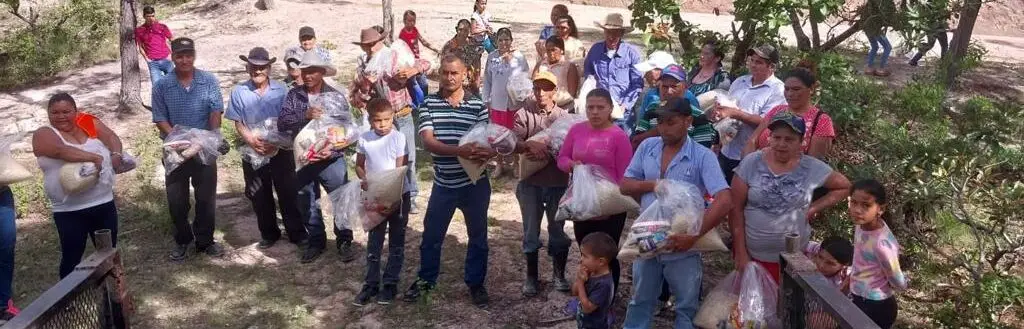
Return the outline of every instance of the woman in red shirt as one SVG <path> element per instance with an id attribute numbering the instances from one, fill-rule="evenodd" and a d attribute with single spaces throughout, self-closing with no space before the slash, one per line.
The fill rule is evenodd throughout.
<path id="1" fill-rule="evenodd" d="M 836 134 L 830 116 L 811 103 L 812 97 L 820 84 L 817 75 L 815 63 L 808 60 L 802 60 L 795 68 L 790 71 L 785 79 L 784 95 L 789 105 L 779 105 L 769 111 L 764 117 L 769 119 L 778 113 L 786 111 L 802 118 L 808 125 L 802 144 L 803 153 L 822 160 L 829 152 Z M 745 155 L 768 146 L 769 131 L 767 127 L 769 122 L 765 119 L 755 131 L 744 150 Z"/>

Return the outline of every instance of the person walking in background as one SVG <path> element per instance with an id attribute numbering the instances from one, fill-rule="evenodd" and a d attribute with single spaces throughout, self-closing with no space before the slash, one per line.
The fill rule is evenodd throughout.
<path id="1" fill-rule="evenodd" d="M 59 276 L 63 278 L 70 274 L 81 261 L 86 249 L 86 243 L 96 230 L 110 229 L 115 247 L 117 242 L 118 213 L 113 194 L 115 168 L 121 165 L 119 160 L 116 165 L 112 160 L 122 153 L 120 139 L 115 137 L 115 148 L 109 148 L 96 136 L 92 136 L 76 123 L 79 112 L 76 102 L 69 94 L 59 93 L 50 98 L 47 109 L 49 125 L 35 131 L 32 138 L 32 149 L 43 172 L 43 186 L 52 208 L 54 221 L 60 241 L 61 253 Z M 69 163 L 90 163 L 98 173 L 98 180 L 94 185 L 76 193 L 67 192 L 62 185 L 62 167 Z M 111 134 L 108 127 L 98 120 L 94 120 L 95 128 Z"/>
<path id="2" fill-rule="evenodd" d="M 421 59 L 420 45 L 436 53 L 441 53 L 424 39 L 422 35 L 416 27 L 416 12 L 409 10 L 404 13 L 403 18 L 404 27 L 399 33 L 399 39 L 405 42 L 413 52 L 417 60 Z M 423 99 L 429 92 L 428 80 L 425 73 L 419 73 L 407 82 L 407 87 L 412 98 L 412 106 L 419 107 L 422 103 Z"/>
<path id="3" fill-rule="evenodd" d="M 707 42 L 701 49 L 698 65 L 691 69 L 687 77 L 688 90 L 696 96 L 699 96 L 712 90 L 718 89 L 723 90 L 729 90 L 731 83 L 728 74 L 723 68 L 722 61 L 725 55 L 720 46 L 713 42 Z"/>
<path id="4" fill-rule="evenodd" d="M 784 83 L 774 75 L 779 61 L 779 53 L 773 46 L 763 45 L 747 50 L 747 64 L 750 74 L 737 78 L 729 88 L 729 95 L 736 100 L 736 107 L 723 106 L 720 104 L 713 109 L 709 115 L 713 122 L 729 118 L 739 121 L 739 127 L 734 137 L 727 143 L 723 145 L 719 158 L 724 173 L 727 181 L 731 182 L 734 170 L 739 164 L 742 157 L 742 152 L 757 126 L 760 125 L 766 113 L 776 106 L 785 104 L 784 89 Z"/>
<path id="5" fill-rule="evenodd" d="M 927 41 L 919 46 L 917 54 L 912 57 L 908 63 L 910 66 L 918 66 L 921 58 L 934 47 L 937 40 L 940 47 L 940 60 L 945 58 L 948 47 L 948 38 L 949 26 L 948 21 L 950 14 L 949 3 L 944 0 L 930 0 L 923 5 L 922 10 L 928 23 Z"/>
<path id="6" fill-rule="evenodd" d="M 195 68 L 196 49 L 193 40 L 188 38 L 178 38 L 171 42 L 172 56 L 175 66 L 174 71 L 156 83 L 152 91 L 152 116 L 162 138 L 166 138 L 174 126 L 219 131 L 224 107 L 218 79 L 211 73 Z M 217 180 L 217 164 L 205 165 L 195 158 L 188 160 L 166 177 L 165 184 L 169 210 L 174 226 L 174 236 L 176 247 L 169 256 L 174 262 L 187 259 L 189 243 L 195 242 L 196 250 L 214 257 L 220 257 L 224 251 L 214 240 Z M 190 199 L 190 185 L 195 191 L 195 222 L 189 223 L 188 217 L 191 206 Z"/>
<path id="7" fill-rule="evenodd" d="M 518 153 L 533 160 L 549 160 L 547 166 L 528 177 L 522 177 L 516 188 L 516 194 L 523 220 L 523 251 L 526 257 L 527 277 L 522 290 L 524 296 L 532 297 L 538 295 L 539 283 L 538 265 L 539 259 L 538 254 L 541 247 L 540 230 L 543 217 L 547 216 L 548 245 L 547 252 L 552 257 L 553 271 L 553 284 L 556 291 L 568 292 L 570 287 L 565 277 L 565 268 L 571 242 L 564 231 L 564 221 L 558 221 L 554 219 L 559 202 L 566 191 L 568 183 L 568 176 L 558 168 L 545 143 L 527 140 L 545 129 L 556 120 L 569 113 L 555 104 L 554 97 L 558 80 L 551 72 L 544 71 L 536 74 L 533 79 L 534 101 L 528 101 L 522 110 L 516 113 L 513 131 L 520 140 L 527 141 L 517 144 Z"/>
<path id="8" fill-rule="evenodd" d="M 486 174 L 474 183 L 460 164 L 459 157 L 475 161 L 485 161 L 495 156 L 496 152 L 489 148 L 479 147 L 474 143 L 459 146 L 459 140 L 476 124 L 488 122 L 488 111 L 483 101 L 463 88 L 467 67 L 461 58 L 449 54 L 441 59 L 441 88 L 438 93 L 428 96 L 424 104 L 419 110 L 419 133 L 425 149 L 431 153 L 434 165 L 434 183 L 424 218 L 422 241 L 420 247 L 420 266 L 417 277 L 406 292 L 403 299 L 407 302 L 414 302 L 434 289 L 441 269 L 442 245 L 456 209 L 462 211 L 468 237 L 464 277 L 473 305 L 484 309 L 489 303 L 489 297 L 485 285 L 489 253 L 488 242 L 488 211 L 491 193 L 491 185 Z"/>
<path id="9" fill-rule="evenodd" d="M 155 14 L 155 9 L 151 6 L 144 6 L 143 11 L 144 23 L 135 29 L 134 34 L 139 50 L 146 60 L 151 79 L 151 84 L 155 85 L 158 80 L 168 74 L 174 69 L 174 65 L 169 58 L 171 52 L 168 43 L 173 37 L 169 28 L 164 24 L 157 21 Z"/>
<path id="10" fill-rule="evenodd" d="M 581 70 L 577 64 L 568 60 L 565 54 L 565 48 L 564 41 L 556 35 L 548 38 L 545 44 L 546 47 L 545 56 L 539 58 L 539 63 L 534 67 L 533 75 L 535 76 L 542 72 L 551 72 L 556 78 L 558 83 L 554 100 L 557 105 L 562 108 L 574 111 L 573 103 L 578 94 L 579 88 Z"/>
<path id="11" fill-rule="evenodd" d="M 332 56 L 328 50 L 319 46 L 315 31 L 312 27 L 304 26 L 299 29 L 299 45 L 288 48 L 283 58 L 303 58 L 303 55 L 307 52 L 313 52 L 320 56 L 322 60 L 328 64 L 332 63 Z"/>
<path id="12" fill-rule="evenodd" d="M 632 156 L 632 149 L 628 137 L 624 131 L 613 123 L 611 115 L 613 103 L 611 94 L 605 89 L 595 89 L 587 95 L 586 117 L 587 121 L 575 124 L 569 131 L 566 136 L 557 158 L 558 168 L 569 174 L 579 163 L 597 166 L 616 184 L 620 183 Z M 574 221 L 574 234 L 577 242 L 582 241 L 584 237 L 593 232 L 604 232 L 613 238 L 617 246 L 625 224 L 627 213 L 610 215 L 605 219 Z M 620 275 L 620 263 L 612 258 L 610 264 L 614 282 L 617 288 Z"/>
<path id="13" fill-rule="evenodd" d="M 592 45 L 584 64 L 584 77 L 593 76 L 596 80 L 598 88 L 609 91 L 614 101 L 613 106 L 617 106 L 624 110 L 623 117 L 632 116 L 632 108 L 638 97 L 643 85 L 643 76 L 634 66 L 642 61 L 642 57 L 637 47 L 622 40 L 624 35 L 634 29 L 625 25 L 625 21 L 621 14 L 609 14 L 606 18 L 604 23 L 595 22 L 596 25 L 604 30 L 605 40 Z M 633 130 L 625 125 L 625 120 L 616 117 L 616 124 L 628 134 Z"/>
<path id="14" fill-rule="evenodd" d="M 233 122 L 238 134 L 251 151 L 263 156 L 274 154 L 266 165 L 256 169 L 248 157 L 243 156 L 242 166 L 245 183 L 245 195 L 252 203 L 261 237 L 257 247 L 261 249 L 267 249 L 274 245 L 281 237 L 281 231 L 277 223 L 277 213 L 280 209 L 283 223 L 291 243 L 300 244 L 305 243 L 307 233 L 300 217 L 296 200 L 297 191 L 293 150 L 281 149 L 265 141 L 251 129 L 253 125 L 261 125 L 269 119 L 276 120 L 280 114 L 285 96 L 288 90 L 286 85 L 278 81 L 271 80 L 269 76 L 276 58 L 270 58 L 268 51 L 260 46 L 250 50 L 248 56 L 239 56 L 246 66 L 250 79 L 232 89 L 225 117 Z M 276 190 L 278 207 L 274 203 L 274 194 Z"/>
<path id="15" fill-rule="evenodd" d="M 892 50 L 892 46 L 886 35 L 888 27 L 892 27 L 895 14 L 895 6 L 892 0 L 868 0 L 866 4 L 861 7 L 861 15 L 864 19 L 863 28 L 864 32 L 868 39 L 870 44 L 870 48 L 866 58 L 864 74 L 882 77 L 886 77 L 892 74 L 887 69 L 889 56 Z M 881 55 L 878 59 L 878 65 L 876 69 L 875 62 L 880 46 L 882 51 Z"/>
<path id="16" fill-rule="evenodd" d="M 908 281 L 900 266 L 899 258 L 900 246 L 895 237 L 883 218 L 887 203 L 885 188 L 877 181 L 870 179 L 856 182 L 850 189 L 851 193 L 849 200 L 849 217 L 856 226 L 854 237 L 854 253 L 850 279 L 850 288 L 853 298 L 853 303 L 879 326 L 883 329 L 891 328 L 897 318 L 899 308 L 895 293 L 908 288 Z"/>
<path id="17" fill-rule="evenodd" d="M 302 72 L 303 86 L 291 89 L 286 96 L 279 116 L 278 130 L 293 139 L 312 120 L 324 116 L 328 116 L 344 124 L 355 124 L 349 108 L 349 102 L 344 93 L 325 83 L 324 78 L 336 75 L 337 70 L 316 53 L 308 52 L 303 55 L 299 67 Z M 326 247 L 326 229 L 319 201 L 322 187 L 329 193 L 339 188 L 348 182 L 347 169 L 343 151 L 336 145 L 315 155 L 311 163 L 298 170 L 296 182 L 298 188 L 297 201 L 300 214 L 308 234 L 308 244 L 300 260 L 303 263 L 311 263 L 320 257 Z M 334 232 L 336 236 L 336 247 L 342 261 L 347 263 L 355 259 L 356 255 L 353 245 L 353 231 L 349 228 L 343 228 L 337 223 L 340 219 L 335 217 Z"/>

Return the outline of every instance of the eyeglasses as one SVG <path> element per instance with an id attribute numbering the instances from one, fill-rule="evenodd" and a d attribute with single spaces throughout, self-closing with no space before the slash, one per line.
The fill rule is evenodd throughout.
<path id="1" fill-rule="evenodd" d="M 534 89 L 536 91 L 553 91 L 557 88 L 555 86 L 549 85 L 544 85 L 542 86 L 534 86 L 533 90 Z"/>

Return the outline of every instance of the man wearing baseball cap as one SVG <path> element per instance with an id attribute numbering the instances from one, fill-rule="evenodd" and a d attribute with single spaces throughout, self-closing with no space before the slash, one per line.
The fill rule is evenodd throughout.
<path id="1" fill-rule="evenodd" d="M 264 129 L 275 128 L 288 88 L 284 83 L 270 79 L 270 71 L 277 58 L 271 58 L 268 51 L 261 47 L 251 48 L 248 54 L 238 56 L 244 63 L 250 79 L 236 86 L 232 90 L 225 118 L 234 121 L 235 129 L 245 144 L 240 150 L 243 154 L 242 166 L 245 184 L 246 197 L 250 199 L 256 217 L 261 239 L 257 246 L 260 249 L 267 249 L 274 245 L 282 235 L 277 223 L 277 208 L 274 203 L 274 190 L 278 196 L 278 204 L 289 240 L 293 243 L 300 244 L 306 239 L 307 233 L 300 217 L 296 201 L 297 190 L 294 160 L 292 150 L 279 149 L 288 145 L 273 144 L 251 129 L 258 127 Z M 258 161 L 267 161 L 262 166 L 253 166 Z M 275 123 L 269 126 L 268 121 Z"/>
<path id="2" fill-rule="evenodd" d="M 659 95 L 661 99 L 684 98 L 688 100 L 690 104 L 698 104 L 695 96 L 687 89 L 686 78 L 686 72 L 680 65 L 672 64 L 665 67 L 661 71 L 661 75 L 659 81 Z M 657 110 L 661 104 L 655 103 L 641 111 L 635 134 L 632 139 L 632 143 L 637 146 L 644 140 L 653 136 L 657 136 L 660 130 L 654 129 L 657 124 L 657 117 L 653 115 L 653 110 Z M 701 142 L 708 138 L 707 126 L 707 122 L 701 122 L 700 130 L 698 131 Z M 703 114 L 695 107 L 693 110 L 699 115 Z M 712 135 L 714 129 L 710 128 Z M 697 138 L 691 134 L 691 137 Z"/>
<path id="3" fill-rule="evenodd" d="M 718 121 L 728 118 L 738 120 L 740 124 L 736 134 L 727 144 L 723 145 L 719 158 L 722 168 L 727 180 L 731 181 L 734 169 L 738 166 L 742 157 L 742 150 L 752 137 L 754 131 L 769 111 L 776 106 L 786 104 L 784 93 L 784 83 L 774 75 L 779 61 L 779 51 L 771 45 L 761 45 L 747 51 L 747 64 L 750 74 L 737 78 L 730 87 L 728 95 L 736 100 L 735 104 L 719 104 L 710 114 L 714 121 Z"/>
<path id="4" fill-rule="evenodd" d="M 219 131 L 221 124 L 221 115 L 224 107 L 218 79 L 213 74 L 194 67 L 196 55 L 194 40 L 187 38 L 177 38 L 171 42 L 172 59 L 175 65 L 173 72 L 158 80 L 152 90 L 152 119 L 159 130 L 162 138 L 167 136 L 174 126 Z M 174 237 L 177 246 L 169 257 L 176 262 L 187 258 L 189 246 L 194 240 L 197 251 L 217 258 L 223 254 L 223 248 L 214 241 L 216 202 L 217 168 L 216 163 L 205 165 L 195 158 L 188 160 L 166 177 L 165 184 L 169 209 L 174 225 Z M 195 216 L 193 224 L 188 221 L 190 207 L 190 185 L 195 191 Z"/>
<path id="5" fill-rule="evenodd" d="M 694 142 L 687 134 L 690 125 L 693 121 L 693 105 L 685 98 L 675 97 L 666 99 L 656 111 L 651 111 L 647 115 L 657 117 L 659 135 L 642 141 L 637 149 L 620 185 L 621 193 L 641 198 L 641 213 L 656 200 L 655 189 L 665 179 L 684 182 L 694 185 L 702 194 L 713 195 L 713 200 L 694 235 L 679 233 L 669 236 L 666 248 L 668 252 L 652 258 L 640 258 L 633 262 L 633 294 L 628 307 L 623 327 L 631 329 L 651 328 L 663 282 L 667 283 L 675 297 L 675 319 L 674 328 L 693 328 L 692 322 L 699 305 L 702 269 L 701 253 L 690 249 L 698 239 L 721 223 L 729 212 L 732 201 L 729 188 L 712 151 Z"/>
<path id="6" fill-rule="evenodd" d="M 313 51 L 322 58 L 324 62 L 330 64 L 332 60 L 329 50 L 323 48 L 318 45 L 315 31 L 312 27 L 304 26 L 299 29 L 299 45 L 288 48 L 283 58 L 301 58 L 307 52 Z"/>
<path id="7" fill-rule="evenodd" d="M 656 51 L 651 53 L 646 61 L 633 65 L 644 77 L 647 88 L 643 93 L 640 101 L 635 104 L 630 115 L 625 118 L 627 127 L 631 129 L 628 134 L 635 136 L 637 122 L 642 118 L 644 110 L 659 102 L 659 89 L 658 82 L 660 78 L 662 69 L 672 64 L 676 64 L 674 57 L 669 53 L 662 51 Z M 638 144 L 633 144 L 634 148 Z"/>
<path id="8" fill-rule="evenodd" d="M 533 80 L 533 89 L 535 100 L 527 102 L 522 110 L 516 112 L 513 130 L 520 139 L 527 142 L 517 144 L 517 150 L 521 156 L 533 161 L 546 161 L 547 165 L 531 175 L 522 177 L 516 189 L 516 196 L 520 206 L 524 226 L 523 250 L 525 254 L 527 275 L 522 290 L 524 296 L 530 297 L 538 295 L 539 279 L 538 268 L 541 224 L 544 214 L 553 215 L 557 209 L 558 202 L 566 191 L 569 176 L 558 168 L 545 143 L 527 140 L 546 128 L 557 119 L 568 115 L 567 111 L 558 107 L 553 99 L 557 89 L 557 79 L 553 73 L 548 71 L 538 71 Z M 549 235 L 547 252 L 552 258 L 553 269 L 552 280 L 555 290 L 569 292 L 570 286 L 564 275 L 571 242 L 564 230 L 564 221 L 557 221 L 549 217 L 547 229 Z"/>

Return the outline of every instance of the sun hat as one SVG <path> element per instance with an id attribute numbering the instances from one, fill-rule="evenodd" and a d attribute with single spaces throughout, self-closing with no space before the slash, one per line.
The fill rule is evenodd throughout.
<path id="1" fill-rule="evenodd" d="M 360 40 L 357 42 L 352 42 L 353 44 L 360 45 L 373 45 L 384 40 L 386 38 L 379 32 L 373 28 L 369 28 L 361 30 L 360 35 Z"/>
<path id="2" fill-rule="evenodd" d="M 262 47 L 254 47 L 249 51 L 248 56 L 243 55 L 239 55 L 239 58 L 243 61 L 256 66 L 262 66 L 271 64 L 276 62 L 276 57 L 271 58 L 268 51 Z"/>
<path id="3" fill-rule="evenodd" d="M 676 64 L 674 57 L 670 54 L 664 51 L 656 51 L 651 53 L 646 61 L 634 65 L 635 68 L 642 73 L 645 73 L 654 69 L 663 69 L 672 64 Z"/>
<path id="4" fill-rule="evenodd" d="M 605 30 L 623 30 L 626 34 L 634 30 L 634 28 L 625 24 L 625 21 L 622 15 L 617 13 L 607 14 L 604 23 L 599 22 L 595 21 L 596 26 Z"/>
<path id="5" fill-rule="evenodd" d="M 314 51 L 306 51 L 303 55 L 297 68 L 301 69 L 312 68 L 320 68 L 325 70 L 324 76 L 327 77 L 333 76 L 337 74 L 336 68 L 327 62 Z"/>

